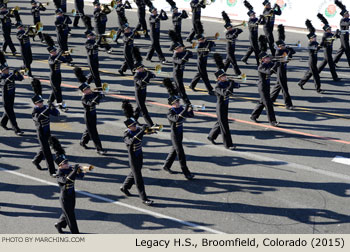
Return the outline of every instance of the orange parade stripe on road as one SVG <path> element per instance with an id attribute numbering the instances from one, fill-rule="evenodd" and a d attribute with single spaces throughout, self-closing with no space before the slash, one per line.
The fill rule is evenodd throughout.
<path id="1" fill-rule="evenodd" d="M 313 134 L 311 134 L 299 131 L 278 127 L 274 127 L 269 125 L 251 122 L 234 118 L 228 117 L 229 120 L 234 121 L 241 123 L 270 129 L 289 133 L 294 134 L 306 136 L 320 139 L 338 143 L 350 145 L 350 141 L 347 141 L 333 138 L 329 137 L 325 137 Z M 134 100 L 136 99 L 133 97 L 126 96 L 114 94 L 108 94 L 108 96 L 111 96 L 123 99 L 127 99 Z M 194 111 L 197 114 L 208 116 L 213 118 L 217 118 L 216 114 L 204 112 Z M 147 103 L 148 103 L 163 107 L 170 107 L 169 105 L 156 102 L 152 101 L 147 101 Z M 79 88 L 76 86 L 67 84 L 63 84 L 61 85 L 67 87 L 72 88 Z M 50 81 L 48 80 L 40 80 L 44 82 L 50 83 Z"/>

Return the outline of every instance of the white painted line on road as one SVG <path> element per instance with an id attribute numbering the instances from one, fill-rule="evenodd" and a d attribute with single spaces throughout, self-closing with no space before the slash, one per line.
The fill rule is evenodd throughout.
<path id="1" fill-rule="evenodd" d="M 110 203 L 116 205 L 135 210 L 136 211 L 160 218 L 167 219 L 171 221 L 177 222 L 186 226 L 193 227 L 191 228 L 197 229 L 201 229 L 201 230 L 216 234 L 225 234 L 225 233 L 217 230 L 202 226 L 189 222 L 185 221 L 166 215 L 134 206 L 124 203 L 120 202 L 104 197 L 84 191 L 78 190 L 76 190 L 76 194 L 77 193 L 93 198 Z M 35 181 L 44 184 L 58 187 L 58 184 L 45 180 L 28 175 L 13 171 L 3 168 L 0 167 L 0 171 L 2 171 L 21 177 Z"/>
<path id="2" fill-rule="evenodd" d="M 348 165 L 350 166 L 350 158 L 348 158 L 340 156 L 337 156 L 333 158 L 332 161 L 338 163 Z"/>

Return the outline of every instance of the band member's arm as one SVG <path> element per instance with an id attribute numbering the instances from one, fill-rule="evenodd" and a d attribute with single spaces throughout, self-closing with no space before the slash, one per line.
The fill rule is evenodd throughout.
<path id="1" fill-rule="evenodd" d="M 277 4 L 276 3 L 273 9 L 273 13 L 276 15 L 281 15 L 282 13 L 280 6 Z"/>
<path id="2" fill-rule="evenodd" d="M 145 131 L 147 127 L 147 125 L 143 125 L 142 128 L 139 133 L 138 133 L 134 136 L 132 137 L 128 132 L 127 130 L 124 134 L 124 137 L 123 138 L 126 145 L 129 146 L 133 144 L 135 140 L 137 140 L 141 141 L 142 138 L 145 133 Z"/>
<path id="3" fill-rule="evenodd" d="M 221 96 L 225 96 L 229 95 L 233 93 L 233 87 L 234 83 L 235 82 L 231 81 L 229 87 L 225 88 L 222 88 L 218 86 L 216 86 L 215 90 L 216 94 L 220 95 Z"/>
<path id="4" fill-rule="evenodd" d="M 177 18 L 184 19 L 188 18 L 188 15 L 186 11 L 184 9 L 181 14 L 182 15 L 177 16 L 179 17 Z"/>
<path id="5" fill-rule="evenodd" d="M 42 11 L 46 11 L 46 7 L 42 6 L 44 5 L 39 5 L 38 10 Z"/>

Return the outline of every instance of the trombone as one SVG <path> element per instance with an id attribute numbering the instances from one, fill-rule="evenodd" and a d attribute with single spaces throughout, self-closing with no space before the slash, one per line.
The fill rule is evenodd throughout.
<path id="1" fill-rule="evenodd" d="M 27 33 L 30 37 L 31 36 L 35 37 L 38 33 L 43 31 L 43 24 L 41 22 L 37 22 L 36 24 L 31 26 L 27 26 L 27 30 L 28 28 Z"/>
<path id="2" fill-rule="evenodd" d="M 95 167 L 92 165 L 88 166 L 79 166 L 77 173 L 86 173 L 93 170 Z"/>
<path id="3" fill-rule="evenodd" d="M 93 92 L 104 93 L 102 94 L 110 93 L 109 83 L 108 85 L 108 83 L 104 83 L 103 82 L 102 87 L 97 88 L 93 89 Z M 113 91 L 113 93 L 120 94 L 120 91 Z"/>
<path id="4" fill-rule="evenodd" d="M 109 3 L 111 4 L 102 4 L 101 11 L 102 12 L 105 14 L 110 14 L 111 12 L 110 6 L 112 9 L 116 8 L 117 5 L 115 0 L 113 0 Z"/>
<path id="5" fill-rule="evenodd" d="M 157 131 L 162 132 L 163 130 L 163 125 L 154 125 L 156 126 L 148 127 L 146 128 L 145 133 L 146 134 L 150 134 L 157 133 Z"/>
<path id="6" fill-rule="evenodd" d="M 117 32 L 113 29 L 109 32 L 101 35 L 101 36 L 106 39 L 107 38 L 111 38 L 111 39 L 115 40 L 117 36 Z"/>

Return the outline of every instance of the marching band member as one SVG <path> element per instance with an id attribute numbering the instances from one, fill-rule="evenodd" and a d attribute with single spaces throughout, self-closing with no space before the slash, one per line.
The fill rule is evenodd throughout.
<path id="1" fill-rule="evenodd" d="M 22 75 L 19 71 L 15 70 L 11 73 L 9 72 L 9 68 L 6 62 L 4 65 L 2 62 L 1 69 L 1 78 L 2 94 L 2 98 L 4 110 L 0 123 L 2 128 L 9 130 L 7 126 L 9 120 L 16 135 L 21 136 L 24 134 L 23 132 L 19 127 L 16 120 L 16 116 L 14 111 L 15 91 L 16 87 L 15 86 L 15 81 L 21 81 L 24 79 Z"/>
<path id="2" fill-rule="evenodd" d="M 242 74 L 237 63 L 235 54 L 236 40 L 239 34 L 240 34 L 244 31 L 243 30 L 239 28 L 233 28 L 233 27 L 227 14 L 223 10 L 222 14 L 225 24 L 224 26 L 227 30 L 225 35 L 227 42 L 226 46 L 227 56 L 226 58 L 224 71 L 226 72 L 231 63 L 233 68 L 233 69 L 236 75 L 240 75 Z"/>
<path id="3" fill-rule="evenodd" d="M 74 17 L 73 26 L 74 28 L 78 28 L 79 26 L 78 27 L 79 20 L 81 16 L 85 16 L 84 9 L 84 0 L 74 0 L 74 2 L 76 10 L 76 16 Z"/>
<path id="4" fill-rule="evenodd" d="M 186 118 L 190 118 L 194 117 L 194 113 L 190 104 L 186 104 L 184 109 L 180 102 L 180 97 L 176 95 L 178 94 L 170 79 L 168 78 L 163 80 L 163 85 L 166 87 L 169 94 L 168 103 L 171 107 L 168 112 L 167 117 L 170 124 L 171 130 L 171 134 L 172 148 L 167 157 L 165 162 L 163 166 L 163 170 L 171 174 L 173 174 L 171 167 L 177 156 L 180 163 L 181 169 L 186 179 L 191 180 L 195 177 L 189 170 L 187 166 L 185 153 L 184 152 L 182 141 L 183 141 L 183 123 Z"/>
<path id="5" fill-rule="evenodd" d="M 258 85 L 258 91 L 260 96 L 260 100 L 251 114 L 250 119 L 257 123 L 257 120 L 265 107 L 266 113 L 269 121 L 271 125 L 276 127 L 279 123 L 276 120 L 273 104 L 270 97 L 270 77 L 272 74 L 277 72 L 276 67 L 277 69 L 279 63 L 272 63 L 270 56 L 266 52 L 262 52 L 259 56 L 261 60 L 261 63 L 258 68 L 258 74 L 259 78 Z"/>
<path id="6" fill-rule="evenodd" d="M 286 46 L 284 41 L 285 39 L 284 25 L 279 25 L 278 28 L 279 40 L 275 42 L 278 48 L 277 50 L 276 57 L 280 63 L 277 69 L 277 82 L 272 91 L 271 92 L 271 102 L 275 102 L 281 90 L 283 95 L 285 106 L 286 104 L 286 109 L 291 110 L 295 109 L 294 108 L 290 94 L 288 89 L 287 66 L 288 61 L 292 56 L 295 52 L 293 48 L 289 47 Z M 287 56 L 288 60 L 287 61 L 285 59 Z"/>
<path id="7" fill-rule="evenodd" d="M 138 8 L 137 15 L 138 13 L 138 22 L 137 26 L 140 25 L 141 25 L 143 31 L 147 31 L 146 32 L 144 35 L 145 38 L 149 38 L 149 34 L 148 33 L 146 20 L 145 18 L 146 14 L 145 9 L 145 7 L 147 4 L 150 9 L 153 5 L 150 0 L 134 0 Z"/>
<path id="8" fill-rule="evenodd" d="M 122 106 L 124 113 L 127 118 L 124 122 L 127 128 L 124 134 L 123 138 L 127 148 L 128 149 L 129 163 L 131 170 L 130 174 L 126 177 L 123 184 L 119 189 L 127 196 L 131 196 L 129 191 L 134 184 L 136 185 L 139 195 L 144 205 L 150 206 L 153 204 L 153 200 L 150 200 L 146 195 L 144 183 L 141 170 L 143 165 L 142 141 L 148 126 L 144 125 L 141 127 L 143 128 L 137 127 L 137 122 L 133 117 L 134 113 L 131 105 L 128 100 L 124 100 Z"/>
<path id="9" fill-rule="evenodd" d="M 345 53 L 349 66 L 350 68 L 350 55 L 349 34 L 349 30 L 350 24 L 349 11 L 347 11 L 346 6 L 343 5 L 341 1 L 335 0 L 335 4 L 342 10 L 339 14 L 343 17 L 340 21 L 340 27 L 341 31 L 340 36 L 341 46 L 337 52 L 334 58 L 334 64 L 337 64 L 344 53 Z"/>
<path id="10" fill-rule="evenodd" d="M 190 104 L 191 103 L 186 93 L 185 88 L 183 82 L 183 75 L 186 62 L 193 56 L 192 52 L 188 50 L 185 50 L 184 46 L 180 43 L 177 42 L 174 46 L 173 63 L 173 76 L 174 82 L 180 96 L 186 104 Z"/>
<path id="11" fill-rule="evenodd" d="M 276 51 L 274 47 L 274 38 L 273 33 L 275 18 L 276 15 L 281 15 L 282 13 L 280 6 L 276 3 L 271 9 L 271 4 L 268 0 L 264 0 L 263 5 L 264 5 L 264 9 L 263 13 L 264 21 L 263 20 L 264 25 L 263 29 L 268 41 L 269 46 L 272 56 L 275 56 Z"/>
<path id="12" fill-rule="evenodd" d="M 28 72 L 28 76 L 33 78 L 31 69 L 32 59 L 32 53 L 30 39 L 28 34 L 29 30 L 26 32 L 22 23 L 18 25 L 17 39 L 19 40 L 21 48 L 21 54 L 24 65 Z"/>
<path id="13" fill-rule="evenodd" d="M 128 27 L 128 21 L 125 15 L 125 9 L 130 9 L 132 8 L 129 2 L 127 0 L 123 5 L 122 0 L 117 0 L 116 3 L 116 7 L 115 7 L 118 18 L 119 25 L 119 29 L 118 29 L 115 41 L 117 42 L 123 31 L 124 31 L 125 27 Z M 140 26 L 141 28 L 141 25 Z"/>
<path id="14" fill-rule="evenodd" d="M 33 159 L 32 162 L 38 170 L 42 170 L 40 163 L 43 159 L 45 159 L 49 172 L 52 177 L 56 177 L 56 171 L 51 151 L 50 149 L 49 140 L 51 136 L 50 125 L 50 115 L 57 116 L 59 115 L 59 111 L 52 106 L 48 106 L 43 104 L 43 99 L 41 95 L 42 91 L 41 90 L 41 85 L 39 79 L 33 79 L 32 84 L 33 89 L 35 94 L 32 98 L 32 100 L 35 106 L 32 113 L 32 117 L 36 127 L 37 137 L 40 144 L 40 148 L 36 155 Z"/>
<path id="15" fill-rule="evenodd" d="M 70 165 L 67 159 L 63 156 L 60 156 L 54 160 L 58 166 L 58 170 L 57 181 L 60 188 L 60 194 L 59 198 L 61 207 L 62 209 L 62 213 L 58 221 L 54 226 L 60 234 L 64 233 L 62 229 L 68 226 L 72 234 L 79 234 L 79 231 L 76 219 L 75 212 L 76 199 L 75 190 L 75 181 L 77 178 L 81 179 L 84 177 L 84 173 L 79 165 L 75 164 L 74 166 Z"/>
<path id="16" fill-rule="evenodd" d="M 253 6 L 246 0 L 244 0 L 244 4 L 248 10 L 249 10 L 247 14 L 249 17 L 248 25 L 249 33 L 249 37 L 250 45 L 245 55 L 245 56 L 240 60 L 246 64 L 248 64 L 248 59 L 253 52 L 254 52 L 257 64 L 258 67 L 259 65 L 259 54 L 258 33 L 258 25 L 263 23 L 262 18 L 264 17 L 262 16 L 258 19 L 255 12 L 254 13 Z"/>
<path id="17" fill-rule="evenodd" d="M 181 37 L 182 27 L 182 19 L 184 19 L 188 18 L 188 15 L 186 11 L 184 10 L 181 12 L 179 12 L 177 6 L 176 8 L 176 3 L 172 0 L 166 0 L 170 5 L 173 13 L 172 16 L 172 21 L 174 28 L 173 28 L 175 32 L 176 32 L 179 38 L 179 42 L 183 44 L 182 35 Z"/>
<path id="18" fill-rule="evenodd" d="M 137 105 L 134 118 L 137 120 L 141 112 L 145 121 L 149 127 L 153 126 L 154 124 L 148 112 L 145 102 L 146 102 L 147 92 L 147 85 L 149 84 L 150 80 L 151 79 L 156 77 L 152 72 L 145 69 L 142 63 L 142 58 L 139 49 L 136 47 L 134 47 L 133 50 L 134 57 L 136 62 L 135 65 L 134 81 L 135 91 L 135 97 Z"/>
<path id="19" fill-rule="evenodd" d="M 197 28 L 199 33 L 200 33 L 197 37 L 198 41 L 197 56 L 197 65 L 198 71 L 192 80 L 190 85 L 189 87 L 194 91 L 197 84 L 202 77 L 202 79 L 205 85 L 209 95 L 215 95 L 215 94 L 209 80 L 207 70 L 207 61 L 209 54 L 215 45 L 216 44 L 212 41 L 208 41 L 204 35 L 203 32 L 203 28 Z M 202 27 L 202 24 L 198 26 Z"/>
<path id="20" fill-rule="evenodd" d="M 236 147 L 233 145 L 229 127 L 228 114 L 229 98 L 233 92 L 233 88 L 239 88 L 239 84 L 237 84 L 232 80 L 228 80 L 226 74 L 224 70 L 224 65 L 223 60 L 220 54 L 214 53 L 214 59 L 219 71 L 215 72 L 217 80 L 217 84 L 215 90 L 217 97 L 216 111 L 217 117 L 217 121 L 214 126 L 209 133 L 207 138 L 212 144 L 217 144 L 215 141 L 219 134 L 222 134 L 223 141 L 225 148 L 233 151 Z"/>
<path id="21" fill-rule="evenodd" d="M 103 94 L 100 92 L 93 92 L 90 87 L 86 82 L 87 80 L 82 71 L 80 67 L 75 67 L 74 72 L 78 80 L 82 84 L 78 87 L 83 94 L 81 99 L 84 109 L 84 116 L 86 127 L 81 139 L 80 144 L 83 148 L 88 149 L 87 145 L 90 140 L 92 140 L 99 155 L 104 155 L 108 152 L 102 148 L 102 146 L 97 129 L 97 118 L 96 105 L 99 105 L 100 101 L 103 97 Z"/>
<path id="22" fill-rule="evenodd" d="M 90 72 L 87 78 L 87 83 L 90 84 L 93 80 L 97 89 L 102 87 L 99 69 L 98 45 L 95 39 L 95 34 L 91 31 L 90 30 L 87 34 L 87 39 L 85 43 L 85 47 L 87 54 L 87 59 L 90 70 Z"/>
<path id="23" fill-rule="evenodd" d="M 160 40 L 160 20 L 166 20 L 168 19 L 167 15 L 165 11 L 161 10 L 159 14 L 157 13 L 157 9 L 153 7 L 153 8 L 150 9 L 151 14 L 149 18 L 150 26 L 151 41 L 151 45 L 146 57 L 146 60 L 151 61 L 154 53 L 154 51 L 156 51 L 159 59 L 162 64 L 165 64 L 166 62 L 165 58 L 162 52 L 159 40 Z"/>
<path id="24" fill-rule="evenodd" d="M 105 33 L 106 29 L 106 25 L 108 20 L 107 15 L 107 14 L 111 13 L 107 11 L 102 11 L 101 6 L 99 2 L 99 0 L 95 0 L 93 3 L 94 7 L 94 13 L 93 11 L 95 25 L 94 30 L 95 28 L 95 32 L 98 36 L 98 40 L 97 43 L 99 47 L 104 48 L 107 53 L 111 54 L 113 51 L 111 47 L 104 39 L 105 39 L 103 35 Z"/>
<path id="25" fill-rule="evenodd" d="M 305 74 L 304 76 L 298 83 L 301 89 L 304 89 L 303 85 L 304 86 L 309 78 L 313 76 L 316 91 L 319 93 L 323 93 L 325 92 L 321 89 L 321 85 L 320 78 L 317 66 L 318 57 L 317 54 L 321 47 L 317 41 L 317 37 L 315 33 L 316 29 L 313 26 L 310 20 L 306 20 L 306 22 L 305 23 L 309 31 L 309 35 L 308 33 L 307 36 L 309 40 L 308 48 L 309 56 L 309 62 L 308 60 L 309 69 Z"/>
<path id="26" fill-rule="evenodd" d="M 46 11 L 46 8 L 40 3 L 36 0 L 31 0 L 32 7 L 31 11 L 33 18 L 33 24 L 35 25 L 40 22 L 41 22 L 40 13 L 40 11 Z M 44 41 L 42 34 L 42 31 L 38 32 L 38 35 L 41 40 L 41 42 L 45 42 Z M 33 39 L 34 41 L 34 38 Z"/>
<path id="27" fill-rule="evenodd" d="M 71 19 L 67 15 L 63 15 L 63 11 L 62 9 L 58 9 L 54 12 L 56 12 L 56 19 L 55 23 L 57 36 L 57 41 L 59 48 L 59 53 L 60 51 L 67 52 L 68 50 L 68 41 L 69 27 L 68 25 L 72 23 Z M 72 60 L 71 54 L 67 54 L 66 59 L 67 62 L 71 65 L 73 65 Z"/>
<path id="28" fill-rule="evenodd" d="M 13 43 L 10 34 L 11 36 L 11 25 L 12 27 L 11 17 L 13 16 L 7 8 L 5 4 L 0 4 L 0 17 L 2 25 L 2 29 L 4 41 L 2 47 L 2 51 L 5 52 L 6 52 L 7 46 L 9 46 L 14 56 L 16 55 L 16 49 Z"/>
<path id="29" fill-rule="evenodd" d="M 192 23 L 193 27 L 189 35 L 186 40 L 188 42 L 192 43 L 192 41 L 197 33 L 198 34 L 199 34 L 197 31 L 197 23 L 200 22 L 201 22 L 201 9 L 204 8 L 202 9 L 206 8 L 206 5 L 204 4 L 204 0 L 191 0 L 190 4 L 192 11 Z"/>

